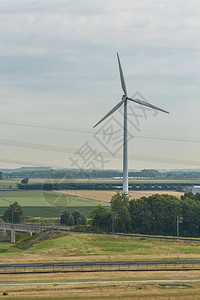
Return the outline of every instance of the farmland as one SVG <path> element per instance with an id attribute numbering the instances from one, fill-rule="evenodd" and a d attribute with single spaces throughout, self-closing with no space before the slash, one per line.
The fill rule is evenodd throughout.
<path id="1" fill-rule="evenodd" d="M 87 214 L 88 214 L 91 209 L 100 204 L 104 205 L 108 205 L 101 201 L 89 199 L 73 195 L 63 194 L 59 194 L 52 191 L 51 192 L 47 191 L 25 191 L 16 190 L 12 191 L 0 191 L 0 210 L 2 215 L 7 207 L 11 204 L 16 201 L 23 207 L 24 215 L 28 216 L 47 217 L 56 217 L 57 209 L 61 210 L 65 209 L 69 209 L 71 212 L 75 209 L 79 209 Z"/>
<path id="2" fill-rule="evenodd" d="M 55 192 L 51 191 L 52 192 L 46 191 L 21 191 L 15 190 L 17 191 L 0 191 L 0 206 L 7 206 L 15 201 L 16 201 L 22 206 L 77 206 L 95 206 L 101 203 L 100 202 L 100 201 L 88 199 L 80 196 L 64 194 L 59 194 Z"/>
<path id="3" fill-rule="evenodd" d="M 113 191 L 85 190 L 69 190 L 65 191 L 54 191 L 59 194 L 75 195 L 77 196 L 95 200 L 109 203 L 111 200 L 112 196 L 114 196 L 116 192 L 117 191 Z M 154 194 L 166 194 L 178 197 L 180 198 L 181 194 L 182 195 L 184 194 L 180 192 L 168 191 L 129 191 L 130 198 L 138 199 L 144 196 L 148 197 Z"/>
<path id="4" fill-rule="evenodd" d="M 52 191 L 44 190 L 18 190 L 16 185 L 22 181 L 19 179 L 0 180 L 0 214 L 2 215 L 7 207 L 15 201 L 16 201 L 22 206 L 25 216 L 38 217 L 56 217 L 58 208 L 60 210 L 67 209 L 71 211 L 77 209 L 83 212 L 88 216 L 91 210 L 95 207 L 100 204 L 104 206 L 110 206 L 110 202 L 112 197 L 117 191 L 121 191 L 122 178 L 100 179 L 46 179 L 46 180 L 38 178 L 36 179 L 30 179 L 29 183 L 30 185 L 39 184 L 56 183 L 61 184 L 66 183 L 73 187 L 73 189 Z M 138 179 L 130 178 L 130 184 L 150 184 L 154 185 L 163 183 L 168 184 L 199 184 L 200 180 L 196 179 L 173 180 L 159 179 L 143 179 L 145 178 Z M 164 193 L 175 196 L 180 197 L 183 193 L 170 190 L 165 191 L 163 190 L 129 190 L 130 198 L 139 198 L 143 196 L 147 197 L 155 193 L 162 194 Z M 103 189 L 103 185 L 113 184 L 112 190 L 107 190 Z M 94 184 L 93 190 L 89 190 L 85 187 L 89 184 L 87 183 Z M 102 185 L 101 190 L 95 190 L 95 184 L 99 184 Z M 83 189 L 79 189 L 82 185 Z"/>
<path id="5" fill-rule="evenodd" d="M 82 190 L 48 191 L 26 190 L 0 190 L 0 210 L 2 215 L 7 207 L 11 204 L 16 201 L 23 207 L 24 215 L 28 216 L 37 217 L 56 217 L 57 209 L 61 210 L 66 209 L 73 211 L 74 209 L 78 209 L 88 215 L 91 210 L 95 207 L 100 204 L 104 206 L 110 206 L 110 202 L 112 197 L 117 191 Z M 170 191 L 130 191 L 130 198 L 139 198 L 143 196 L 148 196 L 157 193 L 162 194 L 164 193 L 180 197 L 181 193 Z"/>

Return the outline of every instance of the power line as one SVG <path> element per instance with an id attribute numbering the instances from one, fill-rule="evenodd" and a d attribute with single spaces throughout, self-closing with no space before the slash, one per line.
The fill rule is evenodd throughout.
<path id="1" fill-rule="evenodd" d="M 82 128 L 68 127 L 69 128 L 58 126 L 54 126 L 46 124 L 39 124 L 27 123 L 15 122 L 17 121 L 12 122 L 8 121 L 4 121 L 0 120 L 0 123 L 9 125 L 25 127 L 30 127 L 35 128 L 46 129 L 62 131 L 67 131 L 82 133 L 93 134 L 94 136 L 95 132 L 95 131 Z M 130 137 L 133 138 L 151 139 L 158 140 L 162 140 L 180 142 L 187 142 L 200 143 L 200 140 L 196 139 L 185 138 L 169 137 L 163 136 L 143 135 L 131 135 L 130 133 Z M 106 133 L 106 135 L 113 135 L 122 136 L 124 135 L 113 133 Z M 104 135 L 105 133 L 101 131 L 99 131 L 98 134 L 100 134 Z"/>
<path id="2" fill-rule="evenodd" d="M 136 155 L 129 155 L 129 160 L 141 161 L 152 162 L 157 162 L 167 164 L 178 164 L 190 166 L 200 166 L 200 161 L 190 160 L 180 159 L 161 157 L 146 156 Z M 41 167 L 50 167 L 50 165 L 46 163 L 40 162 L 26 161 L 22 160 L 18 160 L 7 158 L 0 158 L 0 161 L 3 162 L 17 164 L 21 165 L 25 165 Z M 58 169 L 64 169 L 63 164 L 62 166 L 58 165 L 54 165 L 51 161 L 51 167 Z M 121 155 L 117 154 L 114 158 L 115 159 L 121 159 Z M 111 158 L 110 155 L 109 158 Z"/>
<path id="3" fill-rule="evenodd" d="M 62 153 L 68 153 L 75 154 L 77 151 L 77 149 L 73 148 L 42 144 L 18 141 L 14 140 L 0 139 L 0 144 L 10 146 L 46 151 Z M 165 163 L 170 164 L 181 164 L 191 166 L 196 165 L 194 166 L 200 165 L 200 161 L 189 160 L 172 158 L 147 156 L 132 155 L 128 155 L 128 158 L 131 160 L 141 161 Z M 26 123 L 26 124 L 15 122 L 0 121 L 0 123 L 10 124 L 8 125 L 28 126 L 37 128 L 54 129 L 56 130 L 73 131 L 91 133 L 95 132 L 83 129 L 75 128 L 70 128 L 54 127 L 47 125 L 41 125 Z M 165 137 L 145 136 L 137 135 L 139 136 L 133 136 L 133 138 L 157 139 L 182 142 L 195 142 L 199 144 L 200 140 L 195 140 L 184 138 L 181 139 Z M 43 163 L 39 163 L 28 161 L 16 160 L 10 159 L 6 159 L 2 158 L 0 161 L 2 162 L 6 162 L 25 165 L 42 166 L 49 167 L 49 165 Z M 112 159 L 121 159 L 121 154 L 117 154 L 113 157 L 107 152 L 101 152 L 102 156 Z M 51 166 L 57 168 L 63 168 L 63 166 Z"/>

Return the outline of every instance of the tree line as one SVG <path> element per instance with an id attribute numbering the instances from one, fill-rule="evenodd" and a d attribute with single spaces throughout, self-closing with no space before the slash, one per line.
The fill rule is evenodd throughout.
<path id="1" fill-rule="evenodd" d="M 111 200 L 111 211 L 101 206 L 99 206 L 92 211 L 92 225 L 97 228 L 103 231 L 111 232 L 113 222 L 115 232 L 132 233 L 155 235 L 163 235 L 176 236 L 177 224 L 177 216 L 179 216 L 181 221 L 180 228 L 180 236 L 199 237 L 200 235 L 200 194 L 185 193 L 180 199 L 176 197 L 168 195 L 153 195 L 149 197 L 143 197 L 139 199 L 132 199 L 130 200 L 121 193 L 117 193 Z"/>
<path id="2" fill-rule="evenodd" d="M 10 170 L 5 170 L 1 169 L 1 172 L 3 172 L 5 178 L 26 178 L 24 177 L 33 178 L 58 179 L 62 179 L 64 178 L 69 179 L 73 179 L 79 178 L 83 179 L 102 178 L 107 178 L 122 177 L 123 175 L 121 170 L 112 170 L 106 169 L 108 170 L 88 169 L 63 169 L 41 168 L 20 168 L 16 169 Z M 129 177 L 142 178 L 165 179 L 175 179 L 200 178 L 200 170 L 170 170 L 162 172 L 162 171 L 151 169 L 145 169 L 138 171 L 129 171 Z"/>
<path id="3" fill-rule="evenodd" d="M 80 210 L 74 210 L 70 215 L 70 212 L 65 210 L 61 212 L 60 219 L 60 224 L 71 226 L 76 225 L 85 225 L 87 224 L 87 220 L 85 214 L 79 211 Z"/>
<path id="4" fill-rule="evenodd" d="M 80 189 L 81 190 L 111 190 L 122 189 L 122 186 L 118 185 L 114 182 L 97 183 L 93 182 L 81 182 L 73 183 L 69 181 L 70 182 L 65 182 L 57 183 L 59 182 L 43 183 L 24 183 L 26 182 L 18 183 L 17 185 L 19 189 L 34 190 L 69 190 L 71 189 L 76 190 Z M 189 185 L 188 184 L 166 183 L 138 183 L 136 184 L 130 184 L 129 187 L 130 190 L 172 190 L 181 192 L 185 189 L 183 188 Z M 24 178 L 27 179 L 29 178 Z"/>

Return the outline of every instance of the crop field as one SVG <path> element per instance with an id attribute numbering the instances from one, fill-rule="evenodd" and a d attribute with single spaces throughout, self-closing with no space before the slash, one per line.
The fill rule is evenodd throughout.
<path id="1" fill-rule="evenodd" d="M 68 195 L 67 193 L 63 194 L 59 194 L 55 192 L 41 191 L 24 191 L 18 190 L 16 191 L 0 191 L 0 206 L 7 206 L 11 204 L 15 201 L 16 201 L 22 206 L 93 206 L 97 205 L 102 201 L 93 200 L 78 196 L 74 195 Z"/>
<path id="2" fill-rule="evenodd" d="M 93 200 L 85 198 L 80 196 L 64 194 L 59 194 L 53 191 L 50 192 L 46 191 L 40 191 L 24 190 L 26 191 L 20 190 L 16 190 L 18 191 L 0 191 L 0 206 L 7 206 L 16 201 L 22 206 L 77 206 L 94 206 L 98 205 L 102 201 Z"/>
<path id="3" fill-rule="evenodd" d="M 99 201 L 94 199 L 94 200 L 79 196 L 73 195 L 68 195 L 67 193 L 63 194 L 59 194 L 52 191 L 50 192 L 46 191 L 16 190 L 14 191 L 0 191 L 0 214 L 2 215 L 6 209 L 9 205 L 16 201 L 23 207 L 24 215 L 28 216 L 45 217 L 56 217 L 57 209 L 61 210 L 66 209 L 72 210 L 77 209 L 81 210 L 83 212 L 87 215 L 91 209 L 100 204 L 108 206 L 105 202 Z"/>
<path id="4" fill-rule="evenodd" d="M 55 191 L 56 193 L 61 194 L 75 195 L 77 196 L 95 200 L 109 203 L 111 201 L 112 195 L 113 197 L 116 193 L 116 191 L 112 191 L 94 190 L 68 190 L 66 191 Z M 184 193 L 172 191 L 129 191 L 130 198 L 132 199 L 132 198 L 136 199 L 140 198 L 144 196 L 148 197 L 154 194 L 166 194 L 178 197 L 179 199 L 180 197 L 180 196 L 184 194 Z"/>

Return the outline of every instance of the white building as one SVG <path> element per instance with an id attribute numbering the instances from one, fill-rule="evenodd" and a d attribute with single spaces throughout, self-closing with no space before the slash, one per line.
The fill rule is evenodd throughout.
<path id="1" fill-rule="evenodd" d="M 187 188 L 186 186 L 185 192 L 200 193 L 200 186 L 188 186 Z"/>

